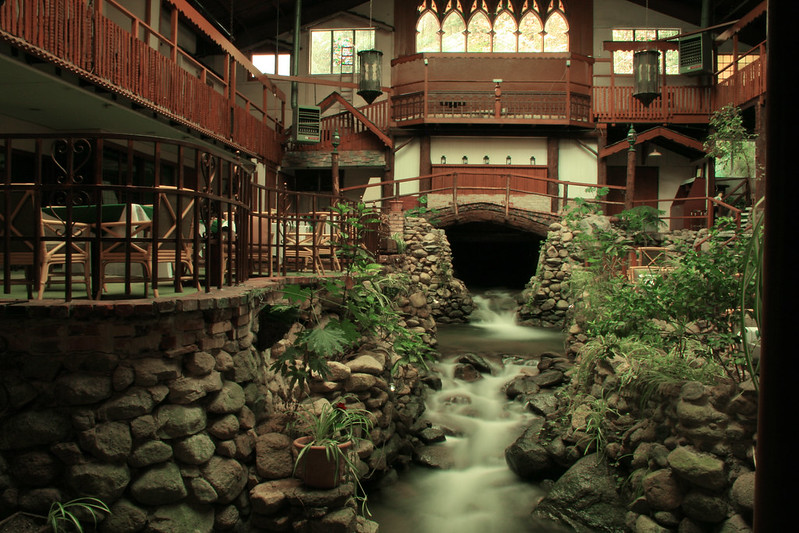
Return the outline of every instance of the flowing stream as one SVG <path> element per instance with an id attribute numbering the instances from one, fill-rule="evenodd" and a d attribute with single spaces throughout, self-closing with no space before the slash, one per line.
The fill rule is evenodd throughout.
<path id="1" fill-rule="evenodd" d="M 515 300 L 511 294 L 497 291 L 474 297 L 477 307 L 468 324 L 440 325 L 438 329 L 439 350 L 443 358 L 438 366 L 443 383 L 443 388 L 427 398 L 426 418 L 435 426 L 447 430 L 447 441 L 434 445 L 446 447 L 454 468 L 442 470 L 416 466 L 401 475 L 399 481 L 370 497 L 370 508 L 383 533 L 511 533 L 528 531 L 527 518 L 534 502 L 543 492 L 535 485 L 521 481 L 506 467 L 504 449 L 517 438 L 531 415 L 519 402 L 509 402 L 502 391 L 503 385 L 520 373 L 535 373 L 538 354 L 547 351 L 562 352 L 563 334 L 546 329 L 522 327 L 515 324 Z M 464 353 L 477 354 L 491 363 L 493 373 L 471 383 L 454 378 L 455 360 Z"/>

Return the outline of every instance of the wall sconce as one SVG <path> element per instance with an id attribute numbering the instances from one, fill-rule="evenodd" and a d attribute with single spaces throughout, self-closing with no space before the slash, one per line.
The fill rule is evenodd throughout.
<path id="1" fill-rule="evenodd" d="M 530 159 L 530 165 L 534 165 L 536 164 L 536 160 L 535 156 L 531 156 Z"/>
<path id="2" fill-rule="evenodd" d="M 468 158 L 465 154 L 462 158 L 462 164 L 468 164 Z"/>
<path id="3" fill-rule="evenodd" d="M 490 162 L 489 156 L 487 155 L 486 154 L 483 158 L 483 163 L 485 164 L 489 164 Z"/>
<path id="4" fill-rule="evenodd" d="M 440 159 L 441 164 L 444 165 L 446 164 L 447 160 L 445 155 L 442 155 Z"/>
<path id="5" fill-rule="evenodd" d="M 512 160 L 510 155 L 508 155 L 505 161 L 506 165 L 511 165 L 511 160 Z"/>

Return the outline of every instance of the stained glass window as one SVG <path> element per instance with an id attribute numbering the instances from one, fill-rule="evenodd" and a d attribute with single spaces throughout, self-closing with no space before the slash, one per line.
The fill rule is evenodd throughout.
<path id="1" fill-rule="evenodd" d="M 523 17 L 519 26 L 519 52 L 543 52 L 543 26 L 539 17 L 535 12 L 530 11 Z"/>
<path id="2" fill-rule="evenodd" d="M 496 18 L 494 22 L 494 35 L 493 52 L 517 52 L 517 28 L 516 23 L 512 16 L 507 10 L 503 10 Z"/>
<path id="3" fill-rule="evenodd" d="M 491 24 L 485 12 L 481 11 L 477 11 L 470 19 L 468 28 L 467 47 L 467 52 L 491 52 Z"/>
<path id="4" fill-rule="evenodd" d="M 466 26 L 463 18 L 459 13 L 452 11 L 445 17 L 442 27 L 443 34 L 442 37 L 442 52 L 466 52 L 466 33 L 465 35 Z"/>
<path id="5" fill-rule="evenodd" d="M 554 11 L 547 18 L 544 28 L 544 52 L 567 52 L 569 49 L 568 25 L 564 16 L 558 11 Z"/>
<path id="6" fill-rule="evenodd" d="M 374 29 L 332 29 L 328 30 L 311 30 L 311 74 L 330 74 L 353 73 L 358 72 L 358 66 L 357 53 L 362 50 L 372 49 L 374 45 Z"/>
<path id="7" fill-rule="evenodd" d="M 435 14 L 431 11 L 426 11 L 420 18 L 417 25 L 416 48 L 417 52 L 441 52 L 440 46 L 439 23 Z"/>
<path id="8" fill-rule="evenodd" d="M 568 21 L 561 7 L 551 10 L 544 24 L 537 10 L 527 8 L 527 2 L 520 20 L 509 7 L 510 3 L 503 3 L 492 22 L 483 3 L 471 13 L 467 24 L 459 2 L 454 10 L 451 2 L 447 6 L 448 12 L 441 25 L 434 9 L 426 8 L 419 17 L 417 24 L 416 52 L 458 52 L 483 53 L 496 52 L 500 53 L 517 52 L 567 52 L 569 48 Z"/>

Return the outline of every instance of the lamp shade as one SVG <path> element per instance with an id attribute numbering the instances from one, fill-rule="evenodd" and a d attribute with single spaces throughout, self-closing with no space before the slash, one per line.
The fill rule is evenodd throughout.
<path id="1" fill-rule="evenodd" d="M 660 96 L 660 75 L 659 60 L 660 52 L 656 50 L 646 50 L 644 51 L 635 52 L 633 60 L 634 78 L 634 91 L 633 96 L 641 102 L 644 106 L 648 107 L 653 100 Z"/>
<path id="2" fill-rule="evenodd" d="M 361 96 L 370 105 L 376 98 L 382 94 L 381 85 L 382 57 L 383 53 L 377 50 L 363 50 L 358 52 L 360 63 L 360 76 L 357 94 Z"/>

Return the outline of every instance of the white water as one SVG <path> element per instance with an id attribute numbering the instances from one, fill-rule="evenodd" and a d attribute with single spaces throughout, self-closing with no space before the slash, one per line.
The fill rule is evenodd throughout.
<path id="1" fill-rule="evenodd" d="M 504 451 L 519 435 L 532 416 L 520 403 L 509 402 L 502 391 L 503 385 L 520 373 L 535 373 L 536 354 L 562 346 L 562 335 L 550 331 L 515 326 L 512 305 L 503 294 L 475 298 L 479 307 L 468 326 L 439 326 L 439 343 L 446 360 L 438 365 L 443 383 L 442 389 L 427 399 L 426 417 L 435 426 L 440 427 L 457 436 L 448 436 L 446 442 L 435 445 L 449 448 L 455 466 L 450 470 L 438 470 L 416 467 L 401 475 L 400 481 L 383 490 L 377 498 L 370 498 L 370 507 L 382 533 L 510 533 L 530 531 L 527 520 L 534 502 L 544 494 L 536 485 L 521 481 L 505 466 Z M 455 356 L 468 351 L 493 361 L 493 373 L 471 384 L 453 378 Z"/>

